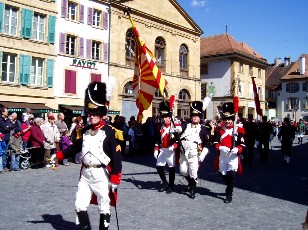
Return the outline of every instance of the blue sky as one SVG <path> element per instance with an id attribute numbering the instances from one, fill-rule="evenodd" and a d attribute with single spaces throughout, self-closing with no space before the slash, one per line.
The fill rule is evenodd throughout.
<path id="1" fill-rule="evenodd" d="M 257 52 L 267 59 L 268 63 L 273 63 L 275 58 L 279 56 L 282 60 L 286 57 L 291 57 L 293 61 L 297 60 L 300 55 L 304 53 L 308 54 L 308 0 L 176 0 L 205 33 L 201 36 L 210 36 L 225 33 L 227 28 L 228 33 L 232 36 L 239 42 L 245 42 Z"/>

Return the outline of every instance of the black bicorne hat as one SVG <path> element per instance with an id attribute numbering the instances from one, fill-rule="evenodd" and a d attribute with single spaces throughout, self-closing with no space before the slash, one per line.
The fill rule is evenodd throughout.
<path id="1" fill-rule="evenodd" d="M 163 101 L 159 104 L 159 108 L 160 116 L 163 117 L 170 117 L 172 116 L 172 112 L 170 108 L 170 104 L 169 101 Z"/>
<path id="2" fill-rule="evenodd" d="M 223 110 L 222 115 L 222 119 L 230 118 L 234 121 L 235 120 L 234 111 L 234 104 L 231 102 L 227 102 L 223 104 L 222 109 Z"/>
<path id="3" fill-rule="evenodd" d="M 85 91 L 85 110 L 84 108 L 85 115 L 92 114 L 103 116 L 107 115 L 108 103 L 107 99 L 106 98 L 106 84 L 102 82 L 97 82 L 95 81 L 90 83 Z"/>
<path id="4" fill-rule="evenodd" d="M 190 116 L 199 116 L 201 119 L 203 108 L 203 103 L 200 101 L 193 101 L 193 103 L 192 101 L 190 105 L 191 109 L 191 113 Z"/>

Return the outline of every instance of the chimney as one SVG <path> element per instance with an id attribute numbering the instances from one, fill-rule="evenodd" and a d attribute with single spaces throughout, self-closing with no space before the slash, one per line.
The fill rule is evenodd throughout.
<path id="1" fill-rule="evenodd" d="M 285 57 L 284 60 L 284 65 L 285 67 L 290 65 L 291 63 L 291 58 L 289 57 Z"/>
<path id="2" fill-rule="evenodd" d="M 277 57 L 276 57 L 274 61 L 275 66 L 277 66 L 281 64 L 281 58 Z"/>
<path id="3" fill-rule="evenodd" d="M 300 75 L 304 75 L 305 73 L 305 57 L 301 57 L 300 60 Z"/>

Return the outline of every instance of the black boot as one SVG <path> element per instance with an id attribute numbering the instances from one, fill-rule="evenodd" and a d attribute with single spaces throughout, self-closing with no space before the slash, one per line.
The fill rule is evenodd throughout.
<path id="1" fill-rule="evenodd" d="M 228 171 L 226 177 L 226 182 L 227 186 L 226 191 L 226 200 L 225 198 L 224 203 L 231 203 L 232 201 L 233 190 L 235 182 L 235 171 Z"/>
<path id="2" fill-rule="evenodd" d="M 169 185 L 166 193 L 168 194 L 172 193 L 174 188 L 175 174 L 175 167 L 170 167 L 169 170 Z"/>
<path id="3" fill-rule="evenodd" d="M 157 191 L 162 192 L 163 192 L 167 190 L 168 186 L 168 182 L 167 182 L 164 170 L 165 169 L 161 166 L 157 166 L 156 169 L 157 167 L 157 171 L 163 183 L 161 188 Z"/>
<path id="4" fill-rule="evenodd" d="M 108 230 L 110 223 L 110 214 L 100 214 L 100 217 L 99 230 Z"/>
<path id="5" fill-rule="evenodd" d="M 80 223 L 80 229 L 85 230 L 91 230 L 91 227 L 89 217 L 87 211 L 80 211 L 76 213 L 78 214 L 77 215 Z"/>
<path id="6" fill-rule="evenodd" d="M 195 195 L 196 181 L 194 178 L 190 178 L 190 187 L 189 196 L 188 194 L 189 198 L 194 199 L 195 199 Z"/>

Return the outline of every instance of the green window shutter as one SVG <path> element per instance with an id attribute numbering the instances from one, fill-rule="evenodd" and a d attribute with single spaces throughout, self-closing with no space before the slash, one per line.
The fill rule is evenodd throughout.
<path id="1" fill-rule="evenodd" d="M 48 41 L 50 44 L 54 44 L 55 42 L 55 31 L 56 21 L 56 17 L 54 16 L 49 16 L 48 31 Z"/>
<path id="2" fill-rule="evenodd" d="M 47 68 L 46 81 L 46 85 L 49 89 L 50 88 L 53 86 L 53 78 L 54 64 L 54 60 L 50 59 L 48 59 L 47 62 Z"/>
<path id="3" fill-rule="evenodd" d="M 20 54 L 19 65 L 19 84 L 23 84 L 23 72 L 24 58 L 25 55 Z"/>
<path id="4" fill-rule="evenodd" d="M 0 32 L 2 32 L 3 28 L 3 17 L 4 7 L 4 3 L 2 2 L 0 2 Z"/>
<path id="5" fill-rule="evenodd" d="M 33 11 L 26 9 L 22 9 L 22 28 L 21 33 L 22 37 L 30 39 L 32 35 L 32 25 Z"/>
<path id="6" fill-rule="evenodd" d="M 31 60 L 31 56 L 25 55 L 24 56 L 23 74 L 23 84 L 28 85 L 29 85 L 30 81 L 30 74 Z"/>

